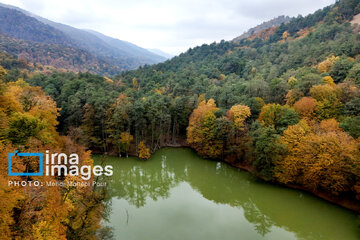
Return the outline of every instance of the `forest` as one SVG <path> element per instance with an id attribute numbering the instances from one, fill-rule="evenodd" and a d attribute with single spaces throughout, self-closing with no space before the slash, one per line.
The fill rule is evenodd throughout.
<path id="1" fill-rule="evenodd" d="M 18 149 L 60 149 L 68 153 L 74 149 L 81 154 L 84 161 L 91 161 L 90 152 L 122 156 L 135 155 L 142 159 L 148 159 L 154 151 L 166 146 L 188 146 L 205 158 L 222 160 L 235 166 L 246 169 L 265 181 L 297 187 L 316 194 L 324 194 L 340 204 L 344 198 L 347 202 L 344 206 L 360 213 L 360 27 L 349 22 L 360 10 L 360 2 L 353 0 L 344 0 L 304 17 L 300 16 L 270 32 L 265 31 L 261 38 L 224 41 L 196 47 L 163 63 L 125 72 L 109 77 L 83 72 L 77 73 L 49 68 L 44 65 L 31 63 L 7 53 L 0 53 L 0 149 L 1 159 L 6 159 L 6 153 Z M 21 193 L 12 188 L 7 187 L 5 174 L 0 174 L 0 194 L 6 203 L 0 206 L 1 216 L 7 216 L 0 220 L 0 228 L 3 233 L 20 239 L 35 233 L 45 239 L 52 239 L 45 236 L 57 236 L 53 239 L 79 239 L 82 234 L 92 235 L 98 229 L 102 213 L 102 193 L 91 189 L 27 188 Z M 48 209 L 60 206 L 64 211 L 54 213 Z M 6 164 L 1 164 L 0 172 L 6 173 Z M 39 205 L 46 198 L 46 204 Z M 27 226 L 20 229 L 14 226 Z"/>

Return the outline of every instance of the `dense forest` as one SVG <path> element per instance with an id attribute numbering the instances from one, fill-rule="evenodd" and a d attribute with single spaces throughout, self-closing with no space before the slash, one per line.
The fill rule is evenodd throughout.
<path id="1" fill-rule="evenodd" d="M 110 78 L 94 74 L 51 71 L 3 52 L 0 58 L 1 72 L 0 133 L 1 155 L 5 154 L 5 149 L 37 147 L 38 149 L 75 147 L 91 161 L 82 145 L 94 152 L 123 156 L 134 155 L 147 160 L 153 152 L 164 146 L 189 146 L 206 158 L 221 159 L 231 164 L 248 170 L 264 180 L 296 187 L 334 199 L 340 204 L 359 212 L 360 194 L 360 42 L 359 25 L 349 23 L 360 11 L 360 2 L 353 0 L 344 0 L 307 16 L 294 18 L 289 22 L 256 37 L 234 41 L 223 41 L 194 48 L 164 63 L 140 68 L 134 71 L 128 71 Z M 0 220 L 0 226 L 6 234 L 22 236 L 36 232 L 42 233 L 38 228 L 47 228 L 42 223 L 44 218 L 52 217 L 61 227 L 55 230 L 63 238 L 67 232 L 76 232 L 77 221 L 89 224 L 89 235 L 98 223 L 76 218 L 78 211 L 88 211 L 75 205 L 79 196 L 95 204 L 101 196 L 93 196 L 91 191 L 75 192 L 72 200 L 61 201 L 64 188 L 52 193 L 51 204 L 67 204 L 62 216 L 48 216 L 46 210 L 27 204 L 32 188 L 21 194 L 2 185 L 6 192 L 0 192 L 9 203 L 0 208 L 12 224 L 4 225 Z M 19 232 L 13 226 L 13 222 L 27 224 L 20 216 L 22 212 L 35 214 L 33 227 L 26 232 Z M 40 188 L 41 194 L 50 194 L 48 189 Z"/>

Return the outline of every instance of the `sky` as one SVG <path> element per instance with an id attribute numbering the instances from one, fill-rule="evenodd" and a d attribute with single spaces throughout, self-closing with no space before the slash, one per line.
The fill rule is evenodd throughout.
<path id="1" fill-rule="evenodd" d="M 326 6 L 335 3 L 335 0 L 303 0 L 299 1 L 287 0 L 59 0 L 0 0 L 0 2 L 16 6 L 53 21 L 58 22 L 82 29 L 91 29 L 112 37 L 131 42 L 143 48 L 155 48 L 176 55 L 190 48 L 207 43 L 218 42 L 223 39 L 230 40 L 240 35 L 248 29 L 280 15 L 296 16 L 300 14 L 304 16 Z"/>

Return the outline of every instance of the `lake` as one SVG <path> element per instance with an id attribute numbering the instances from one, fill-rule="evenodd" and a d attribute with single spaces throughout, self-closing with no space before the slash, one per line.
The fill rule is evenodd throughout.
<path id="1" fill-rule="evenodd" d="M 108 193 L 106 201 L 108 215 L 103 224 L 112 228 L 115 239 L 136 240 L 144 239 L 155 240 L 189 239 L 226 240 L 240 239 L 249 240 L 265 239 L 269 240 L 314 239 L 339 240 L 360 240 L 360 233 L 356 214 L 352 212 L 300 191 L 277 186 L 262 182 L 248 173 L 230 166 L 224 163 L 203 159 L 189 149 L 180 149 L 166 148 L 158 151 L 146 162 L 133 157 L 123 158 L 95 155 L 94 158 L 97 164 L 105 159 L 106 165 L 113 165 L 114 176 L 106 178 Z"/>

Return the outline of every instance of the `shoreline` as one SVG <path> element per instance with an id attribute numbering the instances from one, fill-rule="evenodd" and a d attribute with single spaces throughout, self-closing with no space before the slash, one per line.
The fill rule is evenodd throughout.
<path id="1" fill-rule="evenodd" d="M 321 191 L 313 191 L 306 188 L 302 186 L 294 184 L 285 184 L 278 182 L 273 182 L 265 181 L 262 177 L 255 174 L 254 169 L 251 165 L 247 164 L 235 163 L 228 162 L 224 160 L 218 159 L 214 159 L 212 160 L 220 161 L 229 165 L 233 167 L 250 173 L 257 178 L 263 181 L 267 184 L 272 184 L 292 189 L 303 191 L 328 202 L 344 208 L 354 212 L 360 214 L 360 202 L 352 199 L 346 198 L 342 198 L 329 195 L 327 192 Z M 163 146 L 156 150 L 153 154 L 157 151 L 161 149 L 170 148 L 187 148 L 193 150 L 197 154 L 191 147 L 187 145 L 175 144 L 169 144 L 164 146 Z M 118 156 L 110 154 L 98 153 L 93 154 L 102 154 L 110 156 L 118 157 Z M 133 154 L 129 154 L 128 157 L 138 157 Z"/>
<path id="2" fill-rule="evenodd" d="M 246 171 L 250 173 L 254 176 L 260 179 L 266 183 L 267 184 L 272 184 L 292 189 L 299 190 L 306 192 L 314 196 L 336 205 L 342 207 L 360 214 L 360 201 L 357 201 L 352 199 L 346 198 L 342 198 L 329 195 L 327 192 L 321 191 L 315 191 L 315 192 L 304 187 L 299 185 L 293 184 L 285 184 L 278 182 L 272 182 L 266 181 L 262 178 L 254 173 L 254 170 L 252 166 L 248 165 L 238 164 L 233 164 L 225 161 L 221 161 L 223 162 L 230 165 L 230 166 Z"/>

